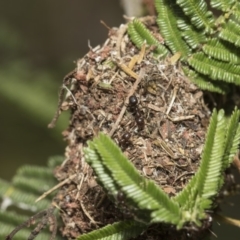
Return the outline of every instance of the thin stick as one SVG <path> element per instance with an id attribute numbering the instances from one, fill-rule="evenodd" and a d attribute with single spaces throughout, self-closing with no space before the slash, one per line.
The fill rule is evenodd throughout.
<path id="1" fill-rule="evenodd" d="M 194 115 L 190 115 L 186 116 L 181 116 L 173 118 L 172 118 L 168 116 L 167 117 L 173 122 L 177 122 L 187 120 L 192 119 L 196 116 Z"/>
<path id="2" fill-rule="evenodd" d="M 67 86 L 66 86 L 64 83 L 62 87 L 67 90 L 68 94 L 69 92 L 69 95 L 71 95 L 76 105 L 78 105 L 78 104 L 74 96 Z"/>
<path id="3" fill-rule="evenodd" d="M 46 214 L 47 216 L 47 210 L 44 210 L 40 212 L 31 217 L 17 227 L 4 239 L 7 240 L 11 240 L 18 231 L 25 227 L 30 225 L 35 222 L 34 220 L 45 216 Z"/>
<path id="4" fill-rule="evenodd" d="M 173 94 L 168 108 L 166 114 L 167 116 L 171 110 L 171 109 L 176 97 L 178 89 L 179 89 L 179 88 L 178 84 L 177 86 L 175 86 L 173 90 Z"/>
<path id="5" fill-rule="evenodd" d="M 74 178 L 77 174 L 74 174 L 72 175 L 63 181 L 56 185 L 55 186 L 44 193 L 38 198 L 34 201 L 37 202 L 41 200 L 51 193 L 52 192 L 62 186 L 66 183 Z"/>
<path id="6" fill-rule="evenodd" d="M 193 175 L 195 173 L 193 172 L 185 172 L 179 176 L 173 181 L 172 185 L 173 185 L 180 179 L 185 176 L 189 175 Z"/>
<path id="7" fill-rule="evenodd" d="M 126 99 L 125 100 L 124 104 L 118 117 L 109 134 L 110 138 L 113 135 L 119 124 L 122 119 L 123 116 L 125 112 L 127 107 L 125 106 L 128 104 L 129 98 L 132 94 L 133 95 L 136 90 L 138 86 L 138 85 L 144 76 L 145 71 L 143 70 L 145 69 L 141 69 L 137 79 L 136 80 L 134 84 L 130 90 Z"/>
<path id="8" fill-rule="evenodd" d="M 80 184 L 77 185 L 77 193 L 75 199 L 76 200 L 77 200 L 80 194 L 80 191 L 83 183 L 84 177 L 83 173 L 80 173 L 81 177 L 80 178 Z"/>
<path id="9" fill-rule="evenodd" d="M 240 228 L 240 220 L 227 217 L 216 213 L 215 215 L 214 213 L 214 218 L 219 221 L 224 222 L 224 223 L 236 226 Z"/>
<path id="10" fill-rule="evenodd" d="M 90 215 L 87 211 L 82 202 L 81 200 L 80 203 L 82 209 L 84 213 L 95 226 L 98 226 L 97 223 Z"/>
<path id="11" fill-rule="evenodd" d="M 64 97 L 64 85 L 67 81 L 70 78 L 76 73 L 76 69 L 74 69 L 74 70 L 68 73 L 63 79 L 63 83 L 61 87 L 59 92 L 58 103 L 57 109 L 52 120 L 48 125 L 48 128 L 54 128 L 59 117 L 61 112 L 61 107 Z"/>

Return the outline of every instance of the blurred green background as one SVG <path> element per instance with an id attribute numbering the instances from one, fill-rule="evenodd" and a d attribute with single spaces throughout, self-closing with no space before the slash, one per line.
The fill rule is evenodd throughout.
<path id="1" fill-rule="evenodd" d="M 61 132 L 67 126 L 68 120 L 67 114 L 62 115 L 54 129 L 48 129 L 47 125 L 51 120 L 57 107 L 58 91 L 63 78 L 67 73 L 75 68 L 75 61 L 88 52 L 88 39 L 93 46 L 103 43 L 107 37 L 108 31 L 100 22 L 101 19 L 110 26 L 119 26 L 123 21 L 123 12 L 119 1 L 105 0 L 90 0 L 86 1 L 72 0 L 42 0 L 35 1 L 27 0 L 17 1 L 11 0 L 7 1 L 0 1 L 0 114 L 0 178 L 10 180 L 19 166 L 25 163 L 44 165 L 50 155 L 63 154 L 66 143 L 62 139 Z"/>
<path id="2" fill-rule="evenodd" d="M 99 21 L 103 20 L 109 27 L 118 26 L 124 22 L 122 9 L 118 0 L 90 0 L 86 1 L 74 0 L 24 0 L 20 1 L 10 0 L 0 2 L 0 178 L 10 180 L 18 167 L 26 163 L 30 164 L 45 165 L 49 156 L 63 154 L 66 144 L 62 139 L 61 133 L 68 125 L 68 114 L 61 115 L 55 129 L 48 129 L 47 125 L 51 120 L 57 107 L 58 91 L 63 78 L 67 73 L 75 68 L 75 61 L 88 52 L 88 39 L 93 47 L 104 42 L 107 37 L 108 31 Z M 220 226 L 216 224 L 214 230 L 219 240 L 223 239 L 234 240 L 240 239 L 240 229 L 222 224 Z M 222 204 L 224 210 L 223 213 L 232 217 L 240 218 L 240 199 L 239 195 L 231 199 L 235 206 L 231 206 L 227 203 Z"/>

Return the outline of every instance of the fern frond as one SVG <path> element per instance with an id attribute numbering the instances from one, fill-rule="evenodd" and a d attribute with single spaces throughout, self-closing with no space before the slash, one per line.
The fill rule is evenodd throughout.
<path id="1" fill-rule="evenodd" d="M 236 50 L 233 45 L 227 44 L 220 41 L 216 38 L 212 38 L 212 39 L 207 42 L 207 43 L 203 45 L 203 51 L 205 54 L 215 58 L 216 59 L 228 62 L 230 62 L 233 64 L 239 64 L 240 62 L 240 58 L 238 54 L 237 55 Z"/>
<path id="2" fill-rule="evenodd" d="M 239 85 L 240 85 L 240 74 L 239 76 L 240 70 L 240 66 L 231 64 L 229 63 L 218 61 L 207 57 L 205 54 L 201 53 L 196 53 L 191 56 L 188 60 L 189 65 L 191 66 L 198 72 L 208 76 L 212 79 L 215 80 L 221 80 Z"/>
<path id="3" fill-rule="evenodd" d="M 20 215 L 15 212 L 7 211 L 9 212 L 4 211 L 0 211 L 0 222 L 5 222 L 6 224 L 17 225 L 21 224 L 21 223 L 26 221 L 28 217 L 26 216 Z"/>
<path id="4" fill-rule="evenodd" d="M 17 204 L 21 204 L 23 205 L 27 208 L 29 208 L 31 209 L 33 205 L 34 212 L 35 211 L 39 211 L 47 208 L 51 203 L 51 201 L 46 199 L 44 199 L 36 203 L 35 204 L 35 200 L 40 196 L 31 193 L 19 190 L 13 187 L 11 187 L 7 189 L 7 191 L 3 194 L 3 198 L 4 197 L 10 198 L 13 203 L 19 205 Z"/>
<path id="5" fill-rule="evenodd" d="M 13 179 L 12 182 L 14 187 L 25 192 L 30 192 L 37 195 L 41 195 L 44 192 L 48 190 L 53 186 L 57 184 L 57 181 L 54 181 L 53 177 L 51 180 L 46 181 L 45 179 L 33 178 L 29 178 L 24 176 L 20 176 L 16 175 Z M 52 195 L 48 195 L 47 198 L 52 198 Z"/>
<path id="6" fill-rule="evenodd" d="M 53 170 L 49 168 L 39 166 L 25 165 L 18 169 L 17 174 L 18 176 L 22 176 L 30 178 L 36 178 L 48 180 L 52 180 L 53 178 Z"/>
<path id="7" fill-rule="evenodd" d="M 199 199 L 203 191 L 204 186 L 206 182 L 205 178 L 205 173 L 202 169 L 204 168 L 205 171 L 208 171 L 208 162 L 210 165 L 210 159 L 207 159 L 208 156 L 211 156 L 211 153 L 212 147 L 214 143 L 214 138 L 215 132 L 217 125 L 217 114 L 216 110 L 214 110 L 211 118 L 205 142 L 204 154 L 205 160 L 204 164 L 202 160 L 198 171 L 183 190 L 177 195 L 173 198 L 173 200 L 179 203 L 181 207 L 182 211 L 186 211 L 188 213 L 182 216 L 186 218 L 185 220 L 187 221 L 191 221 L 195 222 L 198 221 L 199 215 L 200 217 L 203 213 L 203 209 L 201 209 L 197 208 L 198 213 L 197 215 L 193 215 L 194 211 L 194 206 L 198 205 L 199 203 Z M 220 173 L 221 167 L 218 162 L 216 170 L 219 170 L 219 174 Z M 216 179 L 217 177 L 215 171 L 213 177 L 217 183 Z M 200 184 L 200 180 L 204 182 Z M 212 159 L 211 157 L 212 161 L 215 161 Z M 211 166 L 213 165 L 211 162 Z M 212 182 L 211 180 L 210 183 Z"/>
<path id="8" fill-rule="evenodd" d="M 49 166 L 45 167 L 29 166 L 29 165 L 21 167 L 17 172 L 11 184 L 10 183 L 0 179 L 0 196 L 3 200 L 2 207 L 5 211 L 0 211 L 0 224 L 1 228 L 0 233 L 0 239 L 4 238 L 17 226 L 15 225 L 20 225 L 30 217 L 22 214 L 27 214 L 27 212 L 18 212 L 18 214 L 12 212 L 7 208 L 9 203 L 20 209 L 24 209 L 29 210 L 33 212 L 44 210 L 48 208 L 51 204 L 51 200 L 46 198 L 37 203 L 34 201 L 39 197 L 39 193 L 46 190 L 45 188 L 52 188 L 55 184 L 55 180 L 52 173 L 53 169 L 60 160 L 62 157 L 58 156 L 48 162 Z M 30 231 L 35 227 L 33 225 L 30 229 L 22 229 L 16 234 L 16 238 L 20 240 L 24 240 L 29 238 Z M 44 231 L 38 235 L 37 239 L 41 240 L 50 239 L 51 235 L 48 230 Z M 62 239 L 59 235 L 57 235 L 55 240 Z M 7 204 L 5 206 L 5 199 Z"/>
<path id="9" fill-rule="evenodd" d="M 171 5 L 165 0 L 155 0 L 155 4 L 158 14 L 157 22 L 159 26 L 160 30 L 161 33 L 164 39 L 166 45 L 169 47 L 173 54 L 180 52 L 182 58 L 185 58 L 190 53 L 190 49 L 182 38 L 181 33 L 178 28 L 177 24 L 176 15 L 177 17 L 178 15 L 180 19 L 181 13 L 183 16 L 183 14 L 177 5 Z"/>
<path id="10" fill-rule="evenodd" d="M 234 44 L 235 46 L 239 47 L 240 45 L 240 25 L 234 21 L 230 19 L 225 25 L 222 30 L 221 30 L 219 34 L 219 38 L 223 39 L 224 40 Z"/>
<path id="11" fill-rule="evenodd" d="M 5 239 L 5 238 L 12 230 L 15 226 L 13 225 L 7 224 L 3 222 L 1 222 L 0 237 L 1 239 Z M 14 239 L 19 240 L 24 240 L 28 239 L 30 233 L 29 229 L 23 229 L 17 233 Z M 47 233 L 43 232 L 37 236 L 37 240 L 43 240 L 50 239 L 51 235 Z M 57 240 L 63 240 L 62 238 L 58 236 L 56 239 Z"/>
<path id="12" fill-rule="evenodd" d="M 229 121 L 226 133 L 225 142 L 225 153 L 223 157 L 223 167 L 222 171 L 224 171 L 229 166 L 233 159 L 233 158 L 237 151 L 239 146 L 240 138 L 240 126 L 239 122 L 240 112 L 235 107 L 235 109 Z"/>
<path id="13" fill-rule="evenodd" d="M 207 40 L 206 36 L 205 36 L 203 31 L 200 31 L 193 26 L 189 23 L 186 21 L 182 19 L 181 19 L 177 21 L 177 24 L 180 31 L 181 29 L 181 35 L 182 37 L 186 42 L 192 49 L 197 49 L 195 48 L 200 47 L 200 45 L 207 41 Z"/>
<path id="14" fill-rule="evenodd" d="M 212 7 L 223 11 L 226 12 L 230 10 L 232 6 L 236 1 L 234 0 L 211 0 L 210 3 Z"/>
<path id="15" fill-rule="evenodd" d="M 239 22 L 240 20 L 240 3 L 236 3 L 234 8 L 233 9 L 232 14 L 232 18 L 233 18 Z"/>
<path id="16" fill-rule="evenodd" d="M 197 186 L 199 194 L 202 197 L 208 199 L 213 196 L 218 192 L 219 180 L 222 174 L 222 156 L 224 155 L 225 133 L 226 124 L 226 119 L 224 116 L 224 111 L 220 110 L 217 115 L 216 109 L 214 110 L 211 118 L 210 123 L 206 137 L 202 157 L 198 178 L 198 186 Z"/>
<path id="17" fill-rule="evenodd" d="M 53 168 L 27 165 L 26 165 L 19 168 L 14 178 L 13 179 L 12 183 L 5 181 L 0 179 L 0 196 L 11 199 L 12 204 L 19 205 L 19 204 L 34 211 L 46 209 L 51 203 L 51 200 L 46 198 L 36 204 L 35 201 L 39 196 L 41 194 L 48 189 L 54 186 L 56 182 L 53 176 Z M 51 163 L 52 166 L 55 165 Z M 57 159 L 60 160 L 60 157 Z"/>
<path id="18" fill-rule="evenodd" d="M 197 211 L 199 216 L 203 216 L 203 211 L 208 208 L 209 208 L 212 203 L 211 198 L 217 194 L 221 186 L 223 176 L 223 172 L 229 164 L 225 163 L 228 162 L 230 155 L 235 154 L 238 145 L 240 141 L 239 138 L 239 123 L 238 125 L 239 111 L 235 110 L 227 127 L 227 120 L 222 109 L 218 114 L 214 109 L 207 132 L 202 158 L 199 169 L 194 177 L 190 181 L 184 190 L 172 199 L 180 204 L 182 210 L 188 211 L 188 216 L 193 222 L 194 220 L 191 215 L 191 212 Z M 234 142 L 234 149 L 230 154 L 230 145 L 228 145 L 227 141 Z M 227 160 L 222 159 L 226 158 Z M 195 218 L 197 217 L 193 215 Z"/>
<path id="19" fill-rule="evenodd" d="M 77 238 L 77 240 L 125 240 L 129 239 L 133 237 L 137 237 L 142 232 L 145 230 L 147 226 L 141 223 L 134 221 L 121 221 L 123 222 L 118 222 L 111 225 L 108 225 L 102 228 L 83 235 Z"/>
<path id="20" fill-rule="evenodd" d="M 94 146 L 92 142 L 90 142 L 88 143 L 89 147 L 84 150 L 85 156 L 85 160 L 91 165 L 95 172 L 98 177 L 98 181 L 100 181 L 100 184 L 104 187 L 107 192 L 116 197 L 119 190 L 119 187 L 111 176 L 111 172 L 102 164 L 101 157 L 97 151 L 95 151 Z"/>
<path id="21" fill-rule="evenodd" d="M 98 138 L 96 138 L 91 142 L 89 142 L 89 148 L 97 152 L 101 158 L 96 161 L 100 162 L 110 171 L 112 179 L 120 186 L 120 191 L 123 191 L 127 199 L 129 199 L 129 204 L 133 204 L 133 206 L 139 208 L 138 212 L 144 211 L 148 210 L 150 214 L 153 210 L 162 209 L 161 221 L 165 222 L 178 223 L 181 218 L 180 210 L 177 203 L 172 202 L 168 196 L 157 186 L 153 182 L 146 179 L 139 174 L 133 165 L 124 155 L 119 147 L 108 137 L 100 133 Z M 86 155 L 85 154 L 86 160 L 94 168 L 93 162 L 95 159 L 91 160 L 89 159 L 88 150 L 85 149 Z"/>
<path id="22" fill-rule="evenodd" d="M 182 8 L 184 13 L 188 16 L 189 16 L 192 23 L 196 28 L 201 29 L 205 29 L 206 32 L 211 32 L 214 23 L 214 19 L 212 14 L 213 13 L 207 10 L 207 5 L 205 1 L 206 0 L 177 0 L 177 4 Z"/>
<path id="23" fill-rule="evenodd" d="M 197 85 L 200 89 L 207 90 L 207 91 L 216 92 L 222 94 L 226 94 L 229 90 L 228 86 L 224 83 L 219 81 L 213 81 L 209 78 L 203 75 L 198 73 L 195 71 L 191 70 L 187 67 L 182 67 L 183 71 L 184 71 L 185 75 L 189 77 L 190 81 Z"/>
<path id="24" fill-rule="evenodd" d="M 156 46 L 156 49 L 153 51 L 160 57 L 165 57 L 168 53 L 168 51 L 163 44 L 160 43 L 152 34 L 138 19 L 134 19 L 133 21 L 128 24 L 128 33 L 130 37 L 130 38 L 136 46 L 140 49 L 144 42 L 145 41 L 150 46 Z"/>
<path id="25" fill-rule="evenodd" d="M 29 217 L 26 216 L 16 212 L 10 211 L 0 211 L 0 227 L 1 225 L 0 234 L 0 239 L 5 239 L 6 236 L 11 232 L 13 228 L 21 224 L 26 221 Z M 28 239 L 30 231 L 28 230 L 30 229 L 23 229 L 17 233 L 14 239 L 20 240 L 24 240 Z M 37 238 L 39 240 L 43 240 L 50 239 L 51 235 L 46 228 L 45 230 L 44 228 L 43 233 L 39 234 Z M 59 236 L 56 236 L 56 239 L 54 240 L 58 240 L 63 239 Z"/>

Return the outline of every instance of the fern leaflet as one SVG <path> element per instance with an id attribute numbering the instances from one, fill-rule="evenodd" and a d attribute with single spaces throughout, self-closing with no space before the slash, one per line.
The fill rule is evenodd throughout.
<path id="1" fill-rule="evenodd" d="M 180 31 L 178 30 L 177 21 L 175 17 L 175 15 L 179 16 L 179 18 L 181 14 L 180 9 L 176 9 L 171 6 L 167 4 L 165 0 L 155 0 L 155 3 L 156 7 L 159 17 L 157 18 L 157 22 L 159 26 L 161 34 L 163 35 L 165 43 L 169 47 L 173 54 L 180 52 L 182 58 L 184 58 L 190 53 L 190 49 L 189 48 L 183 39 L 182 39 Z"/>
<path id="2" fill-rule="evenodd" d="M 235 83 L 235 84 L 240 85 L 240 74 L 239 76 L 240 70 L 240 66 L 226 63 L 227 62 L 223 62 L 208 58 L 205 54 L 201 53 L 196 53 L 191 56 L 188 60 L 189 65 L 193 67 L 198 72 L 208 76 L 212 79 L 215 80 L 223 80 L 223 81 Z"/>
<path id="3" fill-rule="evenodd" d="M 209 11 L 207 11 L 207 5 L 205 1 L 206 0 L 177 0 L 177 4 L 182 8 L 184 13 L 189 16 L 193 25 L 197 28 L 205 29 L 207 32 L 211 32 L 213 26 L 214 20 L 212 13 Z"/>
<path id="4" fill-rule="evenodd" d="M 145 40 L 147 44 L 151 46 L 156 46 L 156 49 L 153 51 L 160 57 L 164 57 L 167 55 L 168 51 L 163 45 L 159 43 L 159 42 L 152 34 L 139 20 L 135 19 L 133 21 L 129 23 L 128 28 L 128 33 L 131 39 L 139 49 L 143 44 Z"/>
<path id="5" fill-rule="evenodd" d="M 190 79 L 190 80 L 200 88 L 207 91 L 216 92 L 221 94 L 225 94 L 229 91 L 228 87 L 225 83 L 218 81 L 213 81 L 209 78 L 203 75 L 198 73 L 195 71 L 191 70 L 187 67 L 182 67 L 184 72 Z"/>
<path id="6" fill-rule="evenodd" d="M 177 204 L 171 201 L 167 195 L 157 186 L 153 182 L 146 179 L 139 174 L 135 168 L 123 154 L 118 146 L 108 137 L 102 134 L 100 134 L 98 138 L 96 138 L 91 142 L 89 142 L 89 148 L 97 152 L 100 158 L 97 161 L 104 165 L 110 172 L 112 177 L 116 183 L 116 185 L 120 185 L 120 190 L 124 192 L 129 202 L 130 206 L 132 203 L 134 207 L 138 206 L 139 210 L 139 215 L 141 215 L 141 209 L 145 215 L 147 210 L 150 215 L 152 210 L 162 209 L 161 220 L 165 222 L 177 223 L 181 219 L 180 210 Z M 86 159 L 91 165 L 94 168 L 93 162 L 95 159 L 90 160 L 86 148 L 85 153 L 86 151 Z"/>
<path id="7" fill-rule="evenodd" d="M 240 45 L 240 28 L 239 24 L 238 24 L 234 21 L 230 19 L 225 25 L 221 31 L 220 30 L 219 37 L 222 39 L 229 42 L 234 44 L 235 46 L 239 47 Z"/>
<path id="8" fill-rule="evenodd" d="M 212 7 L 226 12 L 229 11 L 232 6 L 235 2 L 235 0 L 211 0 L 210 3 Z"/>
<path id="9" fill-rule="evenodd" d="M 225 153 L 223 157 L 223 171 L 229 166 L 233 159 L 233 158 L 237 151 L 240 140 L 240 127 L 239 122 L 240 112 L 235 107 L 235 109 L 230 119 L 229 120 L 228 126 L 225 139 Z"/>
<path id="10" fill-rule="evenodd" d="M 231 45 L 218 40 L 217 38 L 214 38 L 210 40 L 205 44 L 204 44 L 202 49 L 205 54 L 215 58 L 216 59 L 224 61 L 233 63 L 238 64 L 240 63 L 240 58 L 236 53 L 236 49 Z"/>
<path id="11" fill-rule="evenodd" d="M 225 135 L 226 121 L 223 110 L 220 110 L 218 114 L 214 109 L 208 130 L 204 147 L 200 169 L 198 176 L 198 186 L 197 186 L 200 196 L 207 199 L 213 196 L 217 193 L 219 185 L 218 178 L 219 180 L 222 173 L 222 157 L 224 154 Z"/>
<path id="12" fill-rule="evenodd" d="M 122 240 L 126 240 L 133 237 L 137 237 L 141 232 L 145 230 L 147 226 L 141 223 L 134 221 L 124 221 L 122 222 L 118 222 L 111 225 L 108 225 L 102 228 L 83 235 L 77 238 L 77 240 Z"/>
<path id="13" fill-rule="evenodd" d="M 186 42 L 192 49 L 196 49 L 198 47 L 207 40 L 205 34 L 204 36 L 204 32 L 202 31 L 197 30 L 196 28 L 189 23 L 182 19 L 181 19 L 177 21 L 178 28 L 182 31 L 181 35 Z"/>

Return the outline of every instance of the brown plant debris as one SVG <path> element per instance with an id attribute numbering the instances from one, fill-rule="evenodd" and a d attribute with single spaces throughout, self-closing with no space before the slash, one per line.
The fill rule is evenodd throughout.
<path id="1" fill-rule="evenodd" d="M 82 59 L 78 60 L 76 70 L 66 77 L 62 89 L 67 89 L 65 98 L 57 112 L 70 109 L 71 115 L 69 126 L 63 133 L 64 138 L 68 143 L 65 154 L 67 160 L 55 170 L 55 175 L 60 182 L 76 174 L 73 179 L 62 186 L 54 200 L 62 211 L 62 217 L 64 224 L 61 232 L 70 240 L 82 234 L 103 226 L 129 217 L 128 212 L 120 211 L 109 199 L 107 195 L 99 185 L 91 167 L 84 161 L 83 152 L 86 142 L 96 136 L 101 131 L 111 136 L 143 176 L 154 181 L 170 196 L 174 196 L 183 189 L 199 167 L 199 162 L 203 147 L 207 125 L 210 116 L 210 112 L 203 102 L 203 93 L 183 75 L 180 63 L 176 61 L 172 65 L 170 57 L 164 60 L 156 59 L 148 46 L 140 51 L 134 46 L 126 33 L 126 26 L 110 29 L 108 40 L 102 45 L 90 50 Z M 159 231 L 150 226 L 147 237 L 138 239 L 160 239 Z M 173 228 L 165 228 L 164 235 L 171 239 Z M 149 29 L 156 30 L 156 26 L 152 20 Z M 178 235 L 179 239 L 185 239 L 186 231 L 182 235 Z"/>
<path id="2" fill-rule="evenodd" d="M 15 234 L 19 231 L 25 227 L 28 227 L 32 225 L 36 224 L 36 221 L 39 220 L 36 227 L 32 230 L 28 238 L 28 240 L 34 240 L 38 235 L 47 225 L 48 224 L 52 226 L 51 228 L 52 233 L 49 239 L 50 240 L 54 240 L 56 236 L 57 228 L 57 220 L 55 215 L 54 214 L 54 209 L 55 208 L 51 207 L 38 213 L 28 219 L 20 225 L 15 228 L 5 239 L 8 240 L 12 240 Z"/>

